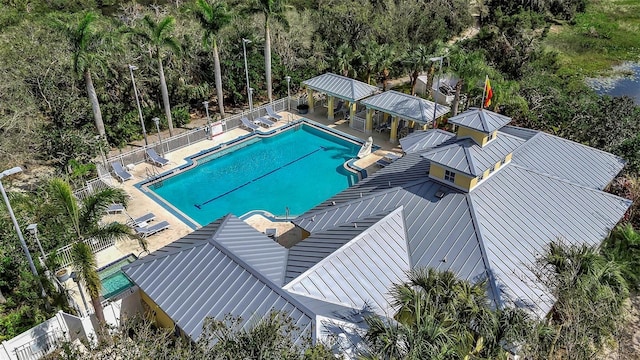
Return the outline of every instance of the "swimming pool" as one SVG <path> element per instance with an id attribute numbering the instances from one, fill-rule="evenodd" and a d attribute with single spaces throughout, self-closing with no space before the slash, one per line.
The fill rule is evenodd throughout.
<path id="1" fill-rule="evenodd" d="M 135 261 L 138 258 L 132 254 L 127 255 L 127 256 L 117 260 L 99 269 L 98 271 L 102 284 L 102 296 L 106 299 L 114 297 L 134 285 L 132 281 L 122 272 L 121 268 Z"/>
<path id="2" fill-rule="evenodd" d="M 205 225 L 229 213 L 240 217 L 254 210 L 265 211 L 278 217 L 299 215 L 358 181 L 358 176 L 344 168 L 345 162 L 356 157 L 361 145 L 334 135 L 303 122 L 271 137 L 253 137 L 238 144 L 196 159 L 196 166 L 148 187 L 160 198 L 200 225 Z"/>

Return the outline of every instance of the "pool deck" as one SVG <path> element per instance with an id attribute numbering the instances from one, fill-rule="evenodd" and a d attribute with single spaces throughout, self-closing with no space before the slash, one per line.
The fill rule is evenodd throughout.
<path id="1" fill-rule="evenodd" d="M 166 154 L 169 163 L 162 168 L 146 163 L 136 165 L 134 169 L 130 171 L 134 178 L 124 183 L 113 184 L 125 190 L 130 197 L 126 212 L 131 216 L 135 218 L 152 211 L 156 216 L 155 222 L 165 220 L 170 223 L 170 228 L 148 237 L 147 242 L 148 250 L 152 252 L 194 231 L 174 215 L 149 197 L 134 185 L 146 179 L 149 171 L 155 170 L 160 173 L 178 167 L 187 163 L 186 158 L 199 152 L 247 134 L 247 130 L 235 129 L 215 137 Z M 402 153 L 399 145 L 389 143 L 388 132 L 368 134 L 349 128 L 348 122 L 342 119 L 335 121 L 328 120 L 323 112 L 303 115 L 308 119 L 356 137 L 364 139 L 371 135 L 375 144 L 381 148 L 365 157 L 356 161 L 355 165 L 366 170 L 370 174 L 380 169 L 375 163 L 388 152 Z M 244 220 L 250 225 L 263 232 L 268 228 L 277 228 L 278 242 L 285 247 L 290 247 L 299 241 L 300 237 L 299 233 L 290 222 L 272 222 L 261 215 L 254 215 Z M 132 253 L 139 257 L 146 256 L 136 239 L 131 238 L 117 242 L 114 246 L 97 253 L 98 268 L 126 255 Z M 276 123 L 275 128 L 284 126 L 290 121 L 298 119 L 302 116 L 294 112 L 281 112 L 283 119 Z M 126 214 L 106 215 L 103 221 L 107 222 L 116 221 L 125 222 L 129 219 Z M 192 128 L 197 128 L 205 125 L 207 119 L 195 119 L 188 125 Z M 164 137 L 169 135 L 160 133 Z"/>

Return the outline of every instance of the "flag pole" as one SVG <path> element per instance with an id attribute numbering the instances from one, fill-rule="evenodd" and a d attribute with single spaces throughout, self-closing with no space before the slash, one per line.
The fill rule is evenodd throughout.
<path id="1" fill-rule="evenodd" d="M 481 109 L 485 108 L 484 107 L 485 101 L 486 90 L 487 86 L 488 75 L 486 75 L 484 84 L 483 89 L 483 93 L 481 101 Z"/>

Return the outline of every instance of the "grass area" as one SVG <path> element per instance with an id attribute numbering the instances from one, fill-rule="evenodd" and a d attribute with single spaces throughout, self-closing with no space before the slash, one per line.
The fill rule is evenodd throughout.
<path id="1" fill-rule="evenodd" d="M 544 45 L 559 52 L 562 65 L 561 72 L 589 76 L 593 76 L 610 72 L 612 66 L 623 61 L 640 61 L 640 0 L 591 0 L 586 12 L 577 16 L 574 23 L 560 26 L 553 27 Z"/>

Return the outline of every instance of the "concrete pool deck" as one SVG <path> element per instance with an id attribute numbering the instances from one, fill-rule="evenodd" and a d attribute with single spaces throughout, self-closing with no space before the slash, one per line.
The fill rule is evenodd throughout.
<path id="1" fill-rule="evenodd" d="M 132 217 L 138 217 L 150 212 L 156 215 L 156 222 L 166 220 L 171 224 L 169 228 L 146 238 L 149 252 L 152 252 L 194 231 L 174 215 L 149 197 L 134 185 L 146 179 L 151 172 L 159 173 L 176 168 L 187 163 L 186 158 L 199 152 L 247 134 L 248 131 L 238 128 L 214 137 L 164 155 L 170 162 L 161 169 L 148 163 L 137 164 L 130 172 L 135 178 L 124 183 L 113 184 L 125 190 L 130 197 L 126 212 Z M 401 154 L 401 150 L 397 144 L 391 144 L 388 140 L 388 133 L 381 133 L 375 132 L 368 134 L 349 128 L 348 122 L 344 120 L 331 121 L 325 118 L 320 113 L 303 115 L 308 119 L 361 139 L 372 136 L 374 143 L 381 148 L 365 157 L 356 161 L 355 165 L 366 170 L 370 174 L 380 169 L 375 163 L 389 151 Z M 290 222 L 280 221 L 275 223 L 260 215 L 253 215 L 244 221 L 263 233 L 268 227 L 277 229 L 278 242 L 285 247 L 290 247 L 300 240 L 300 232 Z M 132 238 L 120 241 L 113 246 L 97 253 L 98 268 L 130 253 L 140 257 L 146 256 L 136 239 Z M 302 117 L 296 113 L 281 112 L 283 119 L 277 122 L 275 127 L 282 127 L 292 120 L 296 120 Z M 106 215 L 103 221 L 108 222 L 114 221 L 125 222 L 130 218 L 125 214 Z M 195 119 L 189 125 L 194 129 L 205 125 L 207 119 Z M 163 138 L 169 134 L 160 133 Z M 241 216 L 244 214 L 235 214 Z"/>

